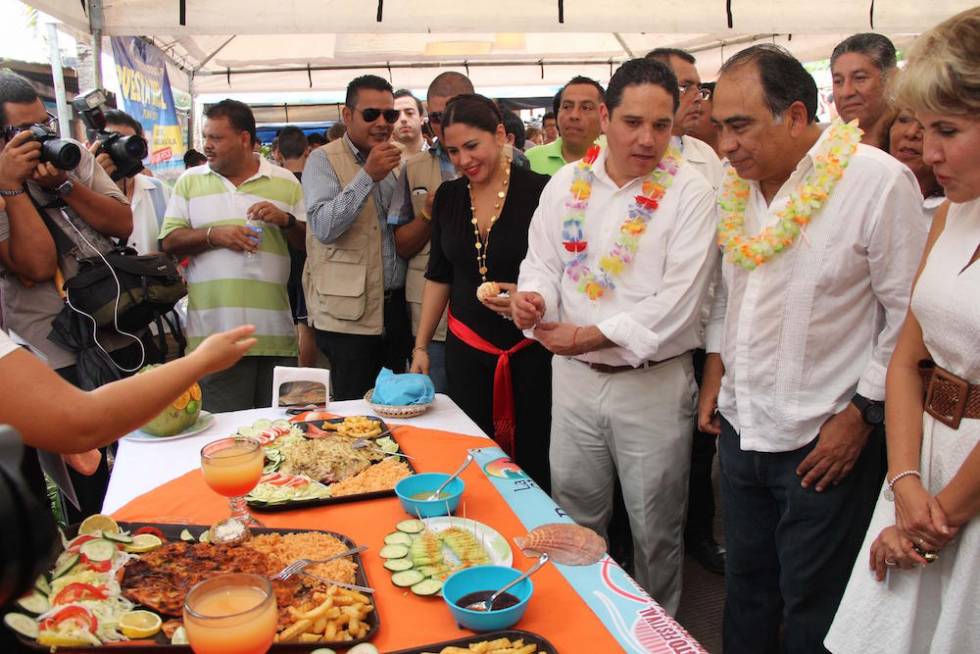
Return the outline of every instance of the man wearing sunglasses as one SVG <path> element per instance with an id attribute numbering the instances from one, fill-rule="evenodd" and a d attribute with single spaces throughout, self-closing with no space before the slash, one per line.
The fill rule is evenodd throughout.
<path id="1" fill-rule="evenodd" d="M 402 150 L 389 140 L 400 113 L 395 109 L 391 84 L 379 77 L 367 74 L 350 81 L 341 117 L 347 128 L 344 136 L 310 153 L 302 178 L 308 217 L 307 248 L 308 257 L 303 280 L 310 324 L 316 331 L 317 345 L 330 360 L 334 400 L 360 399 L 372 386 L 382 366 L 404 373 L 412 342 L 405 296 L 405 263 L 396 252 L 393 227 L 388 224 L 387 218 Z"/>

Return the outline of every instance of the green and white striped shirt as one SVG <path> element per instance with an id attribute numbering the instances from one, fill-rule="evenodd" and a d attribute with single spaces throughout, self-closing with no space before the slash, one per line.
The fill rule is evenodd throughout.
<path id="1" fill-rule="evenodd" d="M 187 272 L 189 302 L 187 331 L 188 348 L 193 349 L 209 335 L 244 324 L 255 324 L 258 343 L 247 354 L 262 356 L 296 356 L 297 345 L 286 286 L 291 266 L 285 236 L 279 228 L 266 224 L 263 229 L 260 248 L 253 256 L 223 248 L 216 248 L 191 256 Z M 260 157 L 257 173 L 237 187 L 206 164 L 187 170 L 176 182 L 160 234 L 160 240 L 176 229 L 245 224 L 247 209 L 257 202 L 266 201 L 304 221 L 306 217 L 302 188 L 292 173 Z"/>

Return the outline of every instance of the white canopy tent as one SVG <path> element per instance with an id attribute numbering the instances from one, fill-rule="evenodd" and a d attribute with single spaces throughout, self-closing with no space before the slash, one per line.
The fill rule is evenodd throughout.
<path id="1" fill-rule="evenodd" d="M 606 81 L 617 63 L 659 46 L 681 47 L 696 54 L 703 78 L 712 79 L 724 58 L 752 42 L 779 42 L 804 60 L 826 57 L 833 45 L 849 33 L 874 30 L 891 35 L 900 47 L 909 43 L 915 34 L 972 4 L 962 0 L 825 0 L 818 2 L 775 0 L 520 0 L 469 2 L 457 0 L 378 0 L 357 2 L 333 0 L 32 0 L 31 4 L 74 28 L 102 35 L 141 35 L 153 39 L 185 74 L 171 75 L 172 84 L 195 95 L 261 92 L 341 92 L 353 76 L 370 72 L 389 78 L 394 86 L 423 90 L 440 68 L 466 71 L 480 90 L 508 87 L 555 87 L 578 73 Z"/>

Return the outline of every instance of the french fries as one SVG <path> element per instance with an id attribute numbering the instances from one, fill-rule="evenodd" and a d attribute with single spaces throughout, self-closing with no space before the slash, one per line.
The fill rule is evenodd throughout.
<path id="1" fill-rule="evenodd" d="M 425 654 L 535 654 L 538 650 L 536 645 L 532 643 L 525 645 L 523 639 L 518 639 L 512 641 L 506 638 L 502 638 L 490 641 L 482 641 L 470 644 L 467 648 L 452 646 L 446 647 L 437 653 L 426 652 Z"/>
<path id="2" fill-rule="evenodd" d="M 295 621 L 276 635 L 276 642 L 318 643 L 323 642 L 342 642 L 363 638 L 368 632 L 367 616 L 375 609 L 369 598 L 358 592 L 331 586 L 324 592 L 318 592 L 313 595 L 314 603 L 298 608 L 292 606 L 287 609 Z"/>

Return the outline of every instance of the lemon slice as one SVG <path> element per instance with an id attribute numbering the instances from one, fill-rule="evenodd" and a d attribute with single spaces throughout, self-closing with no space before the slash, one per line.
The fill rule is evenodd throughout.
<path id="1" fill-rule="evenodd" d="M 109 516 L 104 514 L 95 514 L 86 518 L 79 527 L 78 531 L 78 535 L 93 534 L 97 532 L 106 533 L 116 533 L 120 531 L 118 524 Z"/>
<path id="2" fill-rule="evenodd" d="M 162 546 L 163 542 L 160 538 L 152 534 L 145 533 L 139 534 L 133 537 L 133 542 L 129 544 L 124 545 L 125 551 L 133 553 L 142 553 L 150 551 Z"/>
<path id="3" fill-rule="evenodd" d="M 51 647 L 75 647 L 92 646 L 99 642 L 97 638 L 93 636 L 87 638 L 59 633 L 53 630 L 41 630 L 36 641 L 41 645 Z"/>
<path id="4" fill-rule="evenodd" d="M 126 637 L 133 639 L 139 639 L 152 637 L 160 631 L 162 624 L 160 616 L 149 611 L 141 610 L 134 610 L 126 613 L 121 616 L 118 623 L 119 628 Z"/>

